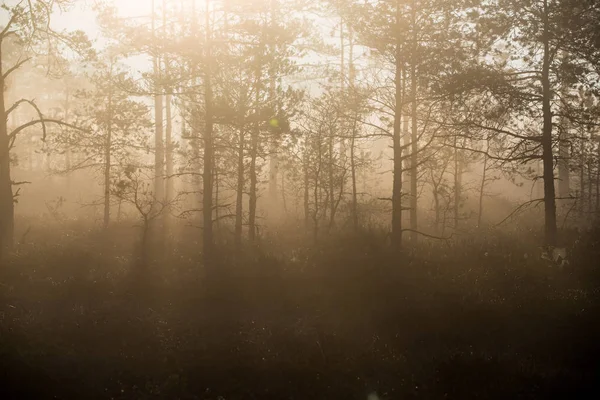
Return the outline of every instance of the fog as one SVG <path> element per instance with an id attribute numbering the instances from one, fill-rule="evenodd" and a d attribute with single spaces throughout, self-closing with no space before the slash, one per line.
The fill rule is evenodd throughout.
<path id="1" fill-rule="evenodd" d="M 465 1 L 457 0 L 290 1 L 286 0 L 140 0 L 136 1 L 10 0 L 0 8 L 0 362 L 2 399 L 422 399 L 589 398 L 598 392 L 599 318 L 600 116 L 598 84 L 600 65 L 600 5 L 586 0 Z"/>

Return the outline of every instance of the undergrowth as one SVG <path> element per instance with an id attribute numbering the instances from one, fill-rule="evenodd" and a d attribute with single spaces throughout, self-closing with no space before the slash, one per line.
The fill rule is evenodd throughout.
<path id="1" fill-rule="evenodd" d="M 323 239 L 317 246 L 309 240 L 292 244 L 265 236 L 258 247 L 245 249 L 242 256 L 236 256 L 226 244 L 219 247 L 219 278 L 205 278 L 196 241 L 188 230 L 173 235 L 142 271 L 135 264 L 136 230 L 123 225 L 106 232 L 88 231 L 79 226 L 32 231 L 27 242 L 20 244 L 0 268 L 0 369 L 3 381 L 0 399 L 363 399 L 376 392 L 380 399 L 423 399 L 592 398 L 599 393 L 597 360 L 600 355 L 598 318 L 600 314 L 598 257 L 600 235 L 594 232 L 579 236 L 571 243 L 571 264 L 562 270 L 546 263 L 528 237 L 491 232 L 447 243 L 422 240 L 418 246 L 399 253 L 387 247 L 385 235 L 374 231 Z"/>

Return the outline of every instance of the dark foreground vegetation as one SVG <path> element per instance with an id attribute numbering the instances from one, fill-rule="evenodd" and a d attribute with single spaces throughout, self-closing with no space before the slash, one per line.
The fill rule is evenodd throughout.
<path id="1" fill-rule="evenodd" d="M 573 238 L 571 264 L 561 270 L 540 258 L 527 233 L 486 233 L 487 239 L 428 243 L 399 255 L 391 254 L 382 236 L 375 232 L 324 240 L 320 245 L 288 247 L 282 240 L 263 239 L 260 250 L 247 250 L 239 262 L 230 252 L 220 251 L 219 276 L 204 277 L 192 231 L 174 235 L 163 257 L 142 268 L 130 256 L 134 238 L 127 227 L 118 226 L 105 233 L 89 232 L 74 226 L 33 230 L 0 269 L 0 399 L 366 399 L 375 392 L 382 399 L 496 399 L 599 398 L 600 310 L 599 231 Z"/>

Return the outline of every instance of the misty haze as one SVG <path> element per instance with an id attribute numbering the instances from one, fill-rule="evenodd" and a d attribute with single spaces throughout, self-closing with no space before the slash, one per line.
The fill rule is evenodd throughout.
<path id="1" fill-rule="evenodd" d="M 592 0 L 0 0 L 0 399 L 151 399 L 260 400 L 549 399 L 600 399 L 600 1 Z"/>

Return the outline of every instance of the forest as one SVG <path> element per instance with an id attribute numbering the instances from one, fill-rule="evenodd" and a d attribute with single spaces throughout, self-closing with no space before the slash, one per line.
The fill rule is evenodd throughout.
<path id="1" fill-rule="evenodd" d="M 499 399 L 600 398 L 600 44 L 600 2 L 596 0 L 2 0 L 0 8 L 0 399 L 370 399 Z"/>

